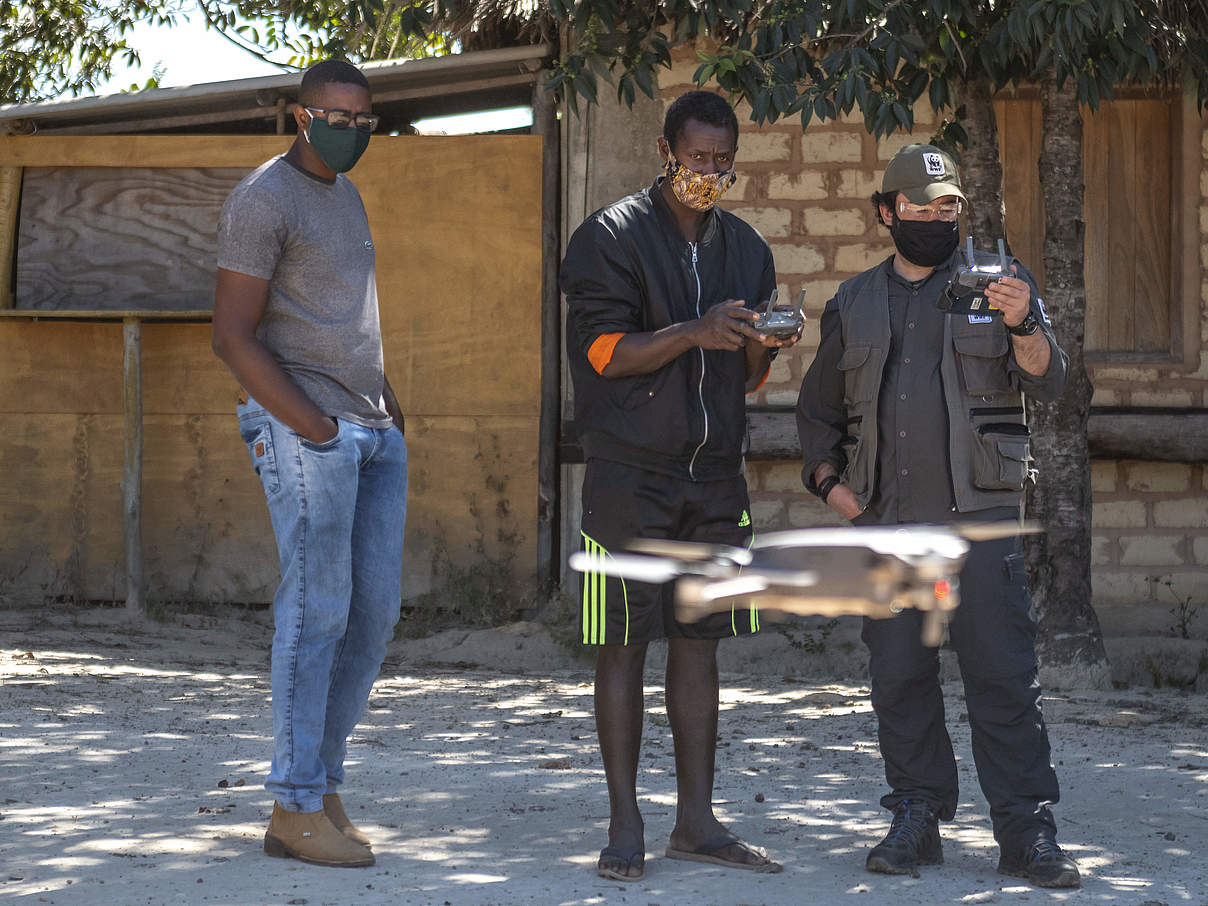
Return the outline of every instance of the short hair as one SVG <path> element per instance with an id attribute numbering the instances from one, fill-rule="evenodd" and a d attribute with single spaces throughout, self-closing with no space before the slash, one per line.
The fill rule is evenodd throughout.
<path id="1" fill-rule="evenodd" d="M 360 70 L 346 61 L 337 59 L 328 59 L 315 64 L 306 70 L 301 81 L 299 92 L 299 102 L 305 105 L 311 103 L 327 84 L 348 84 L 370 89 L 368 80 Z"/>
<path id="2" fill-rule="evenodd" d="M 886 223 L 881 215 L 880 206 L 883 205 L 894 211 L 896 206 L 898 191 L 885 193 L 881 192 L 873 192 L 871 196 L 871 200 L 874 205 L 876 220 L 882 225 L 888 227 L 892 227 L 892 223 Z"/>
<path id="3" fill-rule="evenodd" d="M 693 90 L 680 95 L 669 107 L 666 113 L 663 130 L 664 137 L 673 150 L 686 122 L 691 119 L 713 126 L 729 129 L 734 138 L 735 147 L 737 147 L 739 132 L 737 117 L 729 103 L 716 93 L 700 90 Z"/>

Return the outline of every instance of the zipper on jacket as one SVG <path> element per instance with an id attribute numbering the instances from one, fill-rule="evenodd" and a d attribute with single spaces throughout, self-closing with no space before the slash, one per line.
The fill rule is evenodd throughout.
<path id="1" fill-rule="evenodd" d="M 705 357 L 703 348 L 698 347 L 701 369 L 700 377 L 698 383 L 698 396 L 704 421 L 704 426 L 702 439 L 692 455 L 689 466 L 689 477 L 695 481 L 694 466 L 697 456 L 707 441 L 709 433 L 709 423 L 707 410 L 703 394 L 703 383 L 705 375 Z M 701 288 L 699 274 L 697 267 L 698 257 L 698 244 L 690 241 L 692 269 L 696 284 L 696 302 L 695 309 L 697 318 L 701 318 Z"/>

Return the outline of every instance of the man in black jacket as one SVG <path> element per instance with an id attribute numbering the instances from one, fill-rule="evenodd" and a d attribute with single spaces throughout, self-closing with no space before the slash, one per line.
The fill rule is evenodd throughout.
<path id="1" fill-rule="evenodd" d="M 746 545 L 752 536 L 742 458 L 746 432 L 745 395 L 765 378 L 777 347 L 797 342 L 763 337 L 753 328 L 754 308 L 770 297 L 776 283 L 771 250 L 753 228 L 713 205 L 733 181 L 738 122 L 724 98 L 696 90 L 680 97 L 669 107 L 658 149 L 667 170 L 652 186 L 593 213 L 572 235 L 560 275 L 568 305 L 567 350 L 575 393 L 575 414 L 587 461 L 583 490 L 582 534 L 585 551 L 603 558 L 637 536 Z M 781 866 L 725 829 L 713 814 L 711 801 L 718 713 L 717 641 L 758 629 L 758 613 L 740 608 L 691 625 L 673 617 L 671 587 L 585 574 L 581 614 L 583 643 L 598 646 L 595 693 L 596 720 L 610 797 L 609 845 L 601 852 L 596 871 L 602 876 L 633 882 L 644 875 L 644 828 L 635 793 L 643 717 L 643 667 L 648 641 L 668 638 L 666 701 L 675 747 L 678 806 L 667 857 L 775 872 Z"/>
<path id="2" fill-rule="evenodd" d="M 936 304 L 962 257 L 958 247 L 958 218 L 965 201 L 953 160 L 934 145 L 909 145 L 891 159 L 874 202 L 880 222 L 890 228 L 897 252 L 883 263 L 843 283 L 822 314 L 819 350 L 803 381 L 797 414 L 806 486 L 842 516 L 860 525 L 1019 520 L 1021 492 L 1032 474 L 1023 393 L 1048 402 L 1062 393 L 1068 359 L 1055 342 L 1032 276 L 1017 262 L 959 313 L 941 311 Z M 1059 797 L 1042 711 L 1026 572 L 1017 536 L 974 545 L 959 579 L 963 598 L 948 629 L 964 681 L 973 755 L 1000 851 L 999 870 L 1046 887 L 1078 887 L 1078 868 L 1056 843 L 1052 805 Z M 877 715 L 880 746 L 891 791 L 880 800 L 894 815 L 887 837 L 869 851 L 866 868 L 901 875 L 943 860 L 938 822 L 953 819 L 958 799 L 957 767 L 945 724 L 937 649 L 922 645 L 920 612 L 910 609 L 889 620 L 865 620 L 863 638 L 870 651 L 871 699 Z"/>

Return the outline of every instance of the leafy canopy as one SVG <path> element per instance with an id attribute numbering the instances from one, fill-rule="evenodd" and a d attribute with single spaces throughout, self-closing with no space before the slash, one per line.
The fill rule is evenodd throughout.
<path id="1" fill-rule="evenodd" d="M 709 38 L 694 77 L 701 86 L 714 81 L 736 101 L 746 100 L 757 123 L 799 116 L 802 126 L 859 110 L 869 131 L 878 136 L 913 125 L 913 106 L 923 98 L 939 113 L 954 106 L 961 83 L 984 78 L 997 89 L 1053 70 L 1059 83 L 1073 82 L 1079 101 L 1093 108 L 1123 83 L 1193 78 L 1201 108 L 1208 106 L 1208 0 L 770 0 L 623 2 L 619 0 L 497 0 L 417 2 L 396 0 L 41 0 L 19 4 L 0 0 L 0 44 L 7 49 L 0 67 L 0 100 L 21 101 L 88 91 L 107 78 L 114 60 L 138 61 L 127 41 L 131 27 L 141 20 L 170 28 L 184 12 L 200 13 L 210 26 L 252 54 L 291 69 L 331 56 L 363 61 L 555 39 L 564 26 L 573 37 L 551 76 L 550 87 L 576 111 L 580 100 L 597 103 L 603 83 L 613 86 L 619 99 L 632 105 L 639 91 L 653 98 L 657 66 L 671 66 L 671 47 L 694 38 Z"/>

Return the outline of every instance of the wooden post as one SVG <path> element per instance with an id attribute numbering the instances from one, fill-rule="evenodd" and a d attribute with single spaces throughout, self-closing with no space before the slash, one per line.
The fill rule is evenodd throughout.
<path id="1" fill-rule="evenodd" d="M 143 572 L 141 538 L 142 406 L 141 369 L 141 320 L 132 317 L 123 319 L 124 405 L 124 473 L 122 484 L 124 539 L 126 562 L 126 604 L 128 611 L 142 612 Z"/>
<path id="2" fill-rule="evenodd" d="M 537 574 L 540 592 L 543 596 L 551 594 L 557 585 L 560 575 L 558 534 L 559 476 L 557 453 L 561 415 L 561 297 L 558 286 L 560 202 L 560 130 L 553 93 L 545 87 L 544 73 L 540 73 L 533 88 L 533 133 L 542 138 L 542 213 L 541 386 L 541 403 L 539 423 L 538 477 Z"/>
<path id="3" fill-rule="evenodd" d="M 16 231 L 22 176 L 22 167 L 0 167 L 0 309 L 10 309 L 15 307 L 15 301 L 12 285 L 17 240 Z"/>

